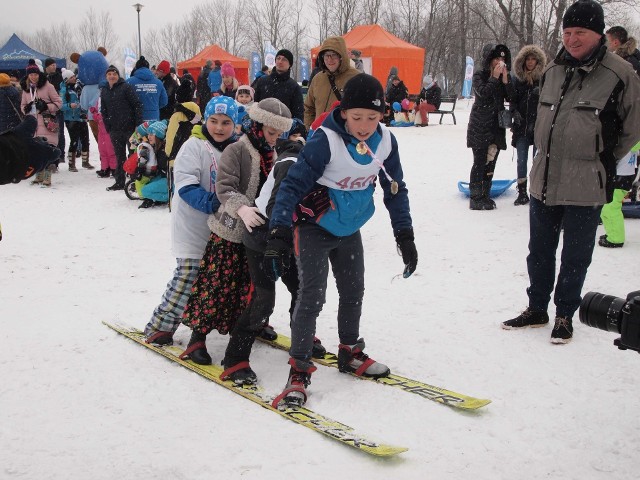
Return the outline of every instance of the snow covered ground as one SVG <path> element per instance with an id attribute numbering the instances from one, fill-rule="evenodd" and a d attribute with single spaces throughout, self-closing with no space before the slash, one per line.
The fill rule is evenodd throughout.
<path id="1" fill-rule="evenodd" d="M 373 479 L 541 479 L 637 479 L 637 450 L 640 446 L 638 354 L 619 351 L 611 344 L 616 335 L 589 328 L 575 320 L 575 340 L 564 347 L 548 343 L 551 327 L 504 332 L 498 324 L 526 307 L 528 220 L 526 207 L 514 207 L 515 188 L 498 199 L 496 212 L 472 212 L 456 187 L 457 180 L 467 180 L 472 158 L 465 142 L 469 105 L 463 100 L 457 107 L 458 125 L 438 125 L 434 116 L 430 128 L 395 128 L 409 189 L 420 262 L 416 274 L 407 280 L 399 277 L 403 265 L 396 252 L 388 216 L 378 195 L 378 212 L 363 230 L 366 255 L 366 293 L 361 332 L 373 357 L 389 364 L 396 373 L 494 401 L 480 412 L 466 414 L 409 394 L 342 375 L 337 370 L 320 367 L 314 376 L 308 406 L 380 441 L 409 447 L 409 451 L 393 459 L 377 460 L 285 420 L 124 339 L 101 324 L 104 319 L 144 327 L 175 267 L 169 251 L 169 214 L 165 208 L 141 210 L 121 192 L 105 192 L 111 181 L 97 178 L 94 172 L 69 173 L 63 164 L 51 190 L 24 183 L 0 187 L 0 215 L 5 239 L 0 243 L 0 315 L 4 348 L 0 358 L 0 479 L 141 479 L 244 478 L 259 479 L 351 477 Z M 625 248 L 612 250 L 597 247 L 584 289 L 622 296 L 640 287 L 634 279 L 640 246 L 640 221 L 628 221 Z M 286 353 L 257 344 L 251 362 L 265 388 L 275 394 L 284 386 L 288 369 Z M 337 350 L 336 291 L 332 286 L 318 325 L 318 335 L 330 350 Z M 515 178 L 516 167 L 512 148 L 500 154 L 495 178 Z M 271 324 L 288 334 L 286 290 L 282 290 Z M 227 338 L 212 333 L 207 344 L 215 361 L 221 361 Z M 181 326 L 176 339 L 186 342 L 190 333 Z M 99 164 L 95 143 L 90 154 L 94 165 Z"/>

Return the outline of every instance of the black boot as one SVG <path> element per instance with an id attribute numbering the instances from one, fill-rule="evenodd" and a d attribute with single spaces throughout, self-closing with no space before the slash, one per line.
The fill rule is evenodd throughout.
<path id="1" fill-rule="evenodd" d="M 238 385 L 249 385 L 257 383 L 257 377 L 255 373 L 251 368 L 249 364 L 249 359 L 253 343 L 258 333 L 239 329 L 232 333 L 225 353 L 225 357 L 222 363 L 225 368 L 223 375 L 223 379 L 229 379 Z"/>
<path id="2" fill-rule="evenodd" d="M 107 169 L 96 171 L 97 176 L 101 178 L 109 178 L 110 174 L 111 176 L 111 172 L 110 168 L 105 168 Z"/>
<path id="3" fill-rule="evenodd" d="M 527 179 L 525 178 L 523 179 L 518 179 L 518 185 L 517 183 L 518 192 L 518 196 L 514 202 L 514 206 L 525 205 L 529 203 L 529 198 L 527 194 Z"/>
<path id="4" fill-rule="evenodd" d="M 489 176 L 489 179 L 485 179 L 482 184 L 482 189 L 483 195 L 487 204 L 491 206 L 491 208 L 487 208 L 487 210 L 491 210 L 497 208 L 496 205 L 495 201 L 490 197 L 491 193 L 492 181 Z"/>
<path id="5" fill-rule="evenodd" d="M 469 208 L 472 210 L 489 210 L 493 209 L 493 208 L 487 198 L 484 197 L 482 186 L 483 186 L 483 182 L 473 182 L 469 184 L 470 196 L 470 201 Z"/>
<path id="6" fill-rule="evenodd" d="M 212 358 L 208 353 L 206 347 L 206 335 L 194 330 L 191 337 L 186 350 L 180 355 L 181 359 L 189 358 L 195 363 L 202 365 L 212 365 Z"/>
<path id="7" fill-rule="evenodd" d="M 114 184 L 109 187 L 106 188 L 107 191 L 115 191 L 124 190 L 125 186 L 123 181 L 116 181 Z"/>

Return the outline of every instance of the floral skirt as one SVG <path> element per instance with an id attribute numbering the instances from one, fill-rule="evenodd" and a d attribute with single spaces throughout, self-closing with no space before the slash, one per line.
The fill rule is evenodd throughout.
<path id="1" fill-rule="evenodd" d="M 212 233 L 205 250 L 204 255 L 200 263 L 198 274 L 192 288 L 190 297 L 186 305 L 181 322 L 193 330 L 206 335 L 214 329 L 218 330 L 222 334 L 227 334 L 233 327 L 237 319 L 246 307 L 250 286 L 250 277 L 243 245 L 227 241 Z"/>

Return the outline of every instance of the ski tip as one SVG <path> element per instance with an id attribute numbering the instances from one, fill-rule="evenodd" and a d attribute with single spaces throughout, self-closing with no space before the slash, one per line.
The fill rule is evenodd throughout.
<path id="1" fill-rule="evenodd" d="M 409 450 L 408 448 L 381 444 L 379 444 L 373 447 L 367 446 L 358 446 L 359 449 L 369 454 L 379 457 L 393 457 L 397 455 L 405 452 Z"/>

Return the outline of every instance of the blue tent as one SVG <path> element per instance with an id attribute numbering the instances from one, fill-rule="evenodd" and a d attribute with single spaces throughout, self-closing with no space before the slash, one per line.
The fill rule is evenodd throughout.
<path id="1" fill-rule="evenodd" d="M 34 50 L 28 46 L 14 33 L 4 46 L 0 50 L 0 71 L 23 70 L 26 68 L 29 59 L 39 59 L 43 61 L 51 56 L 40 53 Z M 66 68 L 66 59 L 62 58 L 50 57 L 55 59 L 58 68 Z"/>

